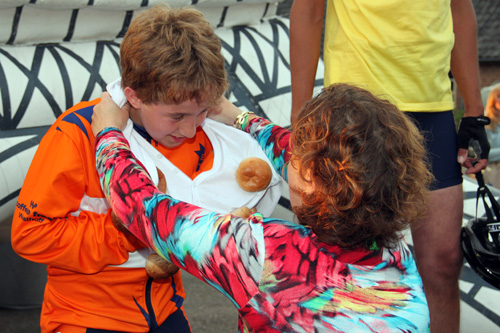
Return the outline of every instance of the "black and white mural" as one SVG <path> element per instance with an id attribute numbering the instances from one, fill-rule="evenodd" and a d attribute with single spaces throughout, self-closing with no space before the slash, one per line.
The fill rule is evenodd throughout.
<path id="1" fill-rule="evenodd" d="M 108 82 L 112 81 L 120 75 L 119 60 L 120 41 L 136 13 L 161 1 L 149 0 L 2 0 L 0 4 L 0 108 L 0 234 L 0 242 L 8 242 L 10 237 L 9 226 L 20 189 L 38 144 L 48 128 L 61 113 L 80 101 L 98 98 Z M 192 5 L 204 13 L 221 39 L 230 83 L 230 100 L 243 109 L 253 111 L 283 126 L 288 126 L 291 106 L 289 51 L 289 20 L 276 14 L 282 1 L 250 0 L 166 0 L 172 6 Z M 483 281 L 466 265 L 460 282 L 462 301 L 462 332 L 497 332 L 500 328 L 500 292 Z M 475 195 L 477 186 L 474 180 L 466 179 L 464 183 L 465 195 L 464 223 L 476 215 Z M 286 192 L 273 215 L 281 218 L 293 219 Z M 320 61 L 317 77 L 317 90 L 321 89 L 323 68 Z"/>

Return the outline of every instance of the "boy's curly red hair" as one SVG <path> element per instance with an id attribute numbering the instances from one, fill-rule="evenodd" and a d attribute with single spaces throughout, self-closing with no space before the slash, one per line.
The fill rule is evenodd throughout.
<path id="1" fill-rule="evenodd" d="M 291 161 L 297 168 L 302 179 L 314 181 L 316 192 L 309 194 L 302 193 L 303 206 L 293 209 L 300 223 L 311 227 L 320 240 L 346 248 L 372 247 L 375 242 L 378 247 L 389 247 L 401 238 L 400 232 L 425 213 L 425 203 L 431 179 L 422 137 L 415 125 L 395 106 L 389 102 L 378 98 L 366 90 L 346 84 L 336 84 L 326 88 L 303 108 L 294 123 L 292 141 L 293 147 Z"/>

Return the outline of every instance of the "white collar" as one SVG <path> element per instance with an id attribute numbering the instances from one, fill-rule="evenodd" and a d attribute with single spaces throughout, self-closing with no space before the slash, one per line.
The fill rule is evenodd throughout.
<path id="1" fill-rule="evenodd" d="M 107 91 L 110 95 L 115 103 L 120 107 L 122 107 L 127 101 L 127 99 L 121 86 L 121 77 L 119 77 L 119 78 L 112 82 L 107 85 L 106 88 Z"/>

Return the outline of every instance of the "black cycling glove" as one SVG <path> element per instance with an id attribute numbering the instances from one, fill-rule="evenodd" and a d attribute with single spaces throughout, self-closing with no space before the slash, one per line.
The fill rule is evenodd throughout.
<path id="1" fill-rule="evenodd" d="M 466 117 L 462 118 L 459 125 L 458 134 L 458 142 L 459 148 L 468 149 L 470 145 L 474 148 L 476 155 L 480 156 L 480 159 L 487 159 L 489 154 L 490 146 L 484 127 L 490 123 L 490 118 L 483 116 L 477 117 Z"/>

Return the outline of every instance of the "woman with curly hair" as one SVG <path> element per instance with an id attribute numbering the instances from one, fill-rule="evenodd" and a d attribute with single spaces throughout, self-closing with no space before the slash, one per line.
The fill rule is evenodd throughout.
<path id="1" fill-rule="evenodd" d="M 92 127 L 96 137 L 97 166 L 104 192 L 113 209 L 130 231 L 146 244 L 181 268 L 214 287 L 233 301 L 239 312 L 239 331 L 292 332 L 393 332 L 427 332 L 429 324 L 428 306 L 415 262 L 400 233 L 424 213 L 430 179 L 422 137 L 411 121 L 391 103 L 376 97 L 367 91 L 347 84 L 337 84 L 326 88 L 303 108 L 295 121 L 291 132 L 249 112 L 242 112 L 225 99 L 210 115 L 215 119 L 242 129 L 258 141 L 275 168 L 289 183 L 291 204 L 299 224 L 263 216 L 256 212 L 247 218 L 218 214 L 175 199 L 157 190 L 131 152 L 120 130 L 128 115 L 125 109 L 118 109 L 105 95 L 94 113 Z"/>
<path id="2" fill-rule="evenodd" d="M 500 188 L 500 83 L 496 83 L 491 89 L 486 102 L 485 111 L 485 116 L 490 119 L 490 124 L 485 126 L 486 133 L 491 147 L 488 158 L 489 164 L 483 172 L 484 179 L 487 184 L 490 184 L 497 188 Z"/>

